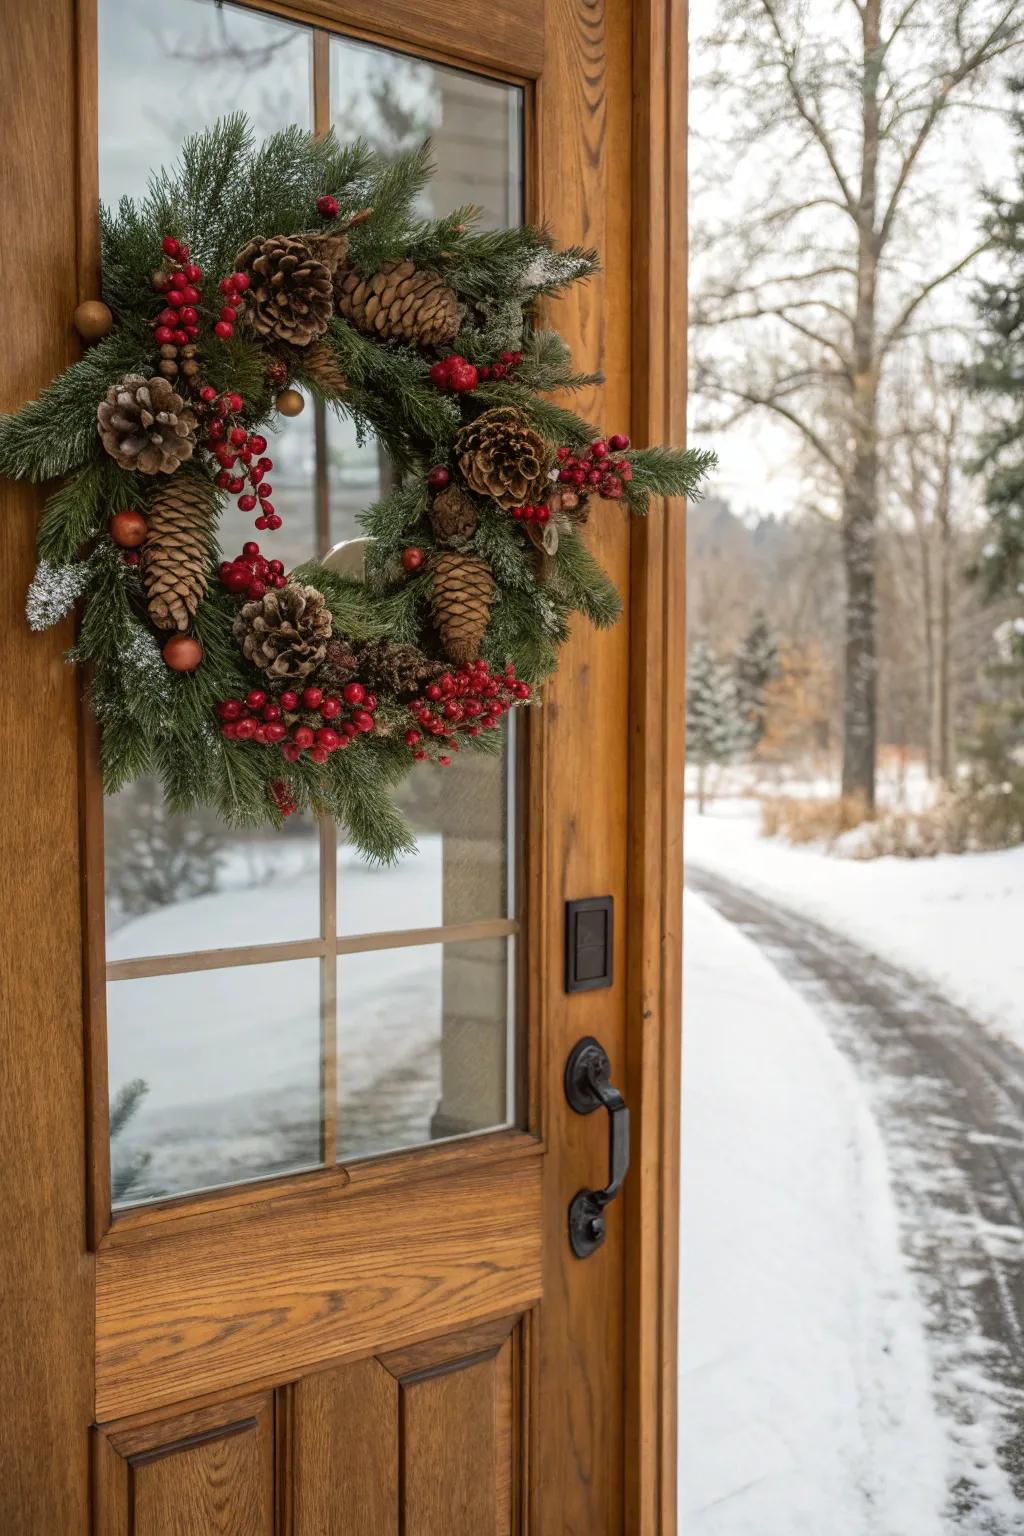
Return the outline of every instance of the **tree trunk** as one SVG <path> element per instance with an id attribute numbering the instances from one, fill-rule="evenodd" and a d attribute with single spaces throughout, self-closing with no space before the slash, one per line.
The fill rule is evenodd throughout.
<path id="1" fill-rule="evenodd" d="M 951 467 L 947 455 L 938 507 L 938 546 L 939 560 L 935 728 L 936 732 L 935 756 L 938 778 L 947 787 L 951 784 L 954 772 L 952 734 L 951 669 L 951 584 L 952 551 L 950 506 L 951 496 Z"/>
<path id="2" fill-rule="evenodd" d="M 868 810 L 874 809 L 877 738 L 876 540 L 878 505 L 876 302 L 878 247 L 876 232 L 877 172 L 880 136 L 878 89 L 881 59 L 880 0 L 865 0 L 862 15 L 864 54 L 863 85 L 863 130 L 860 186 L 857 210 L 858 258 L 853 375 L 849 392 L 850 409 L 851 463 L 843 498 L 842 540 L 846 596 L 844 677 L 842 795 L 860 799 Z"/>
<path id="3" fill-rule="evenodd" d="M 704 815 L 706 804 L 706 788 L 707 764 L 702 760 L 698 765 L 697 786 L 698 815 Z"/>

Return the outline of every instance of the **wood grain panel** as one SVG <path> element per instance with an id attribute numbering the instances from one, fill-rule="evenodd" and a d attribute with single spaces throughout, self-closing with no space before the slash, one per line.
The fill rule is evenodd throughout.
<path id="1" fill-rule="evenodd" d="M 336 30 L 386 44 L 397 44 L 444 61 L 472 65 L 505 75 L 512 70 L 517 78 L 530 79 L 539 76 L 544 62 L 543 0 L 494 0 L 485 7 L 467 6 L 463 0 L 420 0 L 413 6 L 405 0 L 299 0 L 294 5 L 273 0 L 251 0 L 258 8 L 299 19 L 319 20 Z"/>
<path id="2" fill-rule="evenodd" d="M 416 1185 L 415 1198 L 401 1198 L 391 1187 L 359 1193 L 353 1185 L 332 1200 L 322 1192 L 309 1201 L 237 1209 L 211 1225 L 206 1217 L 163 1225 L 151 1235 L 137 1229 L 127 1243 L 104 1239 L 97 1262 L 96 1414 L 100 1421 L 208 1393 L 241 1381 L 263 1384 L 293 1378 L 315 1365 L 414 1342 L 490 1316 L 523 1311 L 541 1292 L 541 1159 L 536 1156 L 474 1169 L 472 1147 L 465 1147 L 463 1168 Z"/>
<path id="3" fill-rule="evenodd" d="M 3 1111 L 0 1121 L 0 1341 L 0 1531 L 77 1533 L 87 1528 L 89 1425 L 91 1417 L 91 1262 L 86 1251 L 81 935 L 79 890 L 76 679 L 61 657 L 73 638 L 70 622 L 42 635 L 29 632 L 23 605 L 35 563 L 35 531 L 44 493 L 39 488 L 0 479 L 0 632 L 4 638 L 0 690 L 5 719 L 19 721 L 4 744 L 4 806 L 0 821 L 0 859 L 6 875 L 0 894 L 0 1083 Z M 0 410 L 14 411 L 78 355 L 69 317 L 76 303 L 77 120 L 75 7 L 67 0 L 4 5 L 0 60 L 0 97 L 4 104 L 3 204 L 6 224 L 19 234 L 0 248 L 0 282 L 14 322 L 4 339 Z M 40 157 L 46 158 L 45 194 L 41 196 Z"/>
<path id="4" fill-rule="evenodd" d="M 405 1379 L 401 1388 L 402 1484 L 401 1488 L 403 1529 L 418 1536 L 484 1536 L 509 1530 L 512 1445 L 510 1403 L 512 1343 L 508 1340 L 496 1351 L 474 1361 L 456 1362 Z"/>
<path id="5" fill-rule="evenodd" d="M 272 1395 L 263 1394 L 180 1415 L 151 1425 L 108 1435 L 97 1432 L 96 1483 L 96 1529 L 100 1536 L 209 1536 L 274 1536 L 274 1454 Z"/>
<path id="6" fill-rule="evenodd" d="M 294 1536 L 397 1536 L 399 1516 L 398 1476 L 399 1458 L 399 1385 L 393 1376 L 374 1358 L 308 1376 L 293 1389 L 292 1499 Z"/>
<path id="7" fill-rule="evenodd" d="M 607 1171 L 607 1129 L 602 1116 L 576 1117 L 565 1103 L 562 1085 L 566 1057 L 581 1035 L 595 1034 L 612 1058 L 616 1082 L 624 1081 L 627 1029 L 641 1023 L 627 1018 L 625 944 L 628 922 L 616 924 L 613 988 L 566 997 L 561 988 L 564 900 L 610 893 L 628 918 L 627 833 L 629 786 L 626 746 L 633 728 L 630 701 L 630 517 L 624 508 L 604 507 L 583 534 L 626 598 L 624 616 L 617 628 L 597 634 L 578 622 L 545 697 L 531 773 L 544 789 L 544 823 L 536 853 L 544 868 L 543 927 L 536 931 L 530 960 L 543 953 L 546 1038 L 541 1073 L 542 1102 L 551 1154 L 545 1188 L 544 1299 L 539 1311 L 534 1390 L 538 1406 L 532 1456 L 531 1531 L 540 1536 L 623 1530 L 624 1212 L 620 1203 L 610 1207 L 606 1244 L 584 1263 L 571 1256 L 566 1236 L 567 1204 L 577 1189 L 600 1180 Z M 537 210 L 561 241 L 596 245 L 601 255 L 602 273 L 560 298 L 551 315 L 580 367 L 604 371 L 606 383 L 572 403 L 609 432 L 631 431 L 631 330 L 633 239 L 629 198 L 632 92 L 632 0 L 548 0 L 546 64 L 538 89 Z"/>

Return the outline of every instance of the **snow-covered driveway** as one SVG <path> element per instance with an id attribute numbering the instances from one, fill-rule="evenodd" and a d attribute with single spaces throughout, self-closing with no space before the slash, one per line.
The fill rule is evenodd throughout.
<path id="1" fill-rule="evenodd" d="M 927 985 L 818 925 L 691 864 L 687 916 L 687 993 L 684 1099 L 682 1359 L 682 1503 L 691 1536 L 936 1536 L 1024 1531 L 1024 1491 L 1019 1440 L 1024 1378 L 1021 1315 L 1024 1280 L 1021 1192 L 1024 1188 L 1024 1058 Z"/>

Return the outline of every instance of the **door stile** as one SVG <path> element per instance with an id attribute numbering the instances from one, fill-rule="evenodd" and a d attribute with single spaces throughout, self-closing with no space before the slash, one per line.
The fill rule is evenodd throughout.
<path id="1" fill-rule="evenodd" d="M 625 1190 L 628 1251 L 626 1274 L 626 1529 L 638 1536 L 672 1536 L 676 1529 L 679 1142 L 682 986 L 682 845 L 685 735 L 685 506 L 661 501 L 631 527 L 631 697 L 635 703 L 630 742 L 630 857 L 627 1099 L 634 1108 L 632 1170 Z M 634 56 L 633 218 L 637 257 L 633 288 L 633 425 L 639 443 L 684 442 L 686 425 L 686 292 L 687 0 L 634 0 Z"/>

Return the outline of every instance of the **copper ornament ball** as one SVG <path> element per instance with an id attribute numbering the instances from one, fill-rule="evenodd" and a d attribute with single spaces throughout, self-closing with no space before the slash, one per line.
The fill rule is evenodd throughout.
<path id="1" fill-rule="evenodd" d="M 99 340 L 109 333 L 113 324 L 113 316 L 109 307 L 100 300 L 85 300 L 77 306 L 72 316 L 74 326 L 81 338 L 88 342 Z"/>
<path id="2" fill-rule="evenodd" d="M 287 417 L 296 417 L 303 411 L 305 402 L 303 397 L 299 391 L 289 388 L 283 390 L 277 395 L 275 403 L 279 413 Z"/>
<path id="3" fill-rule="evenodd" d="M 135 510 L 126 510 L 114 514 L 109 521 L 108 529 L 111 539 L 119 546 L 126 549 L 136 549 L 144 543 L 148 532 L 148 527 L 144 517 Z"/>
<path id="4" fill-rule="evenodd" d="M 174 635 L 166 642 L 162 651 L 163 660 L 170 669 L 182 672 L 189 672 L 195 670 L 203 660 L 203 648 L 198 640 L 188 635 Z"/>

